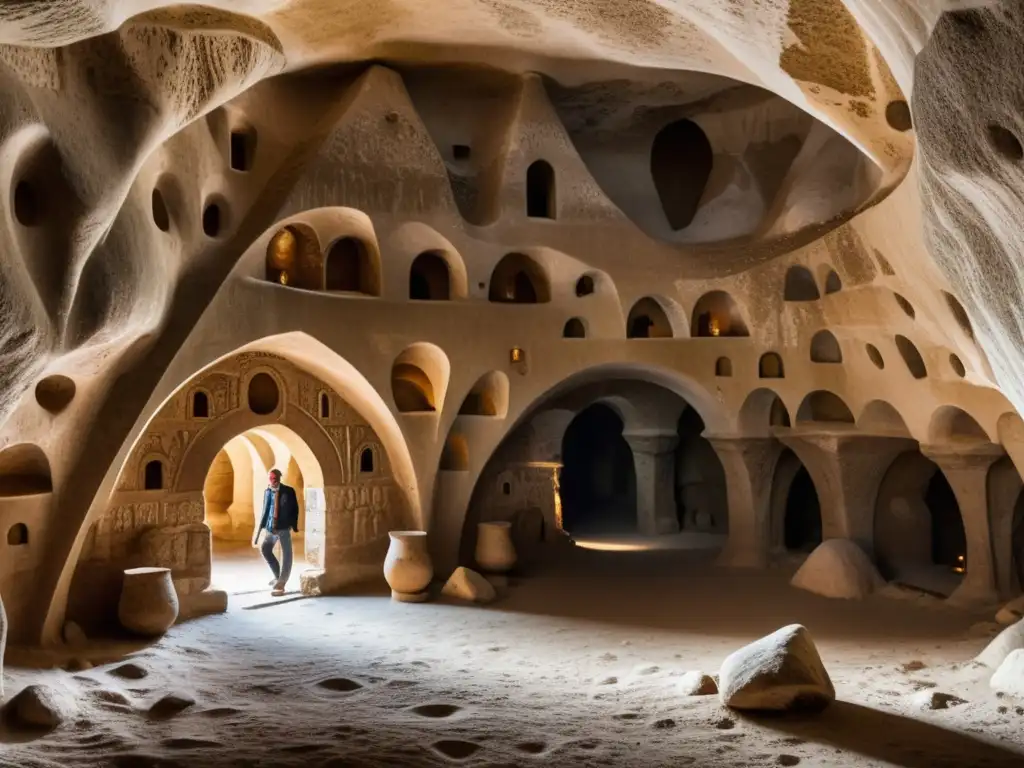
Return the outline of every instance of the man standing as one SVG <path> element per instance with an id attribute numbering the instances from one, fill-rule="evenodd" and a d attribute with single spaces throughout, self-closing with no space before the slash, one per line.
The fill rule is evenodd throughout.
<path id="1" fill-rule="evenodd" d="M 294 488 L 280 483 L 281 473 L 277 468 L 270 470 L 268 477 L 269 485 L 265 493 L 261 521 L 253 542 L 253 547 L 259 546 L 259 536 L 261 532 L 265 533 L 261 549 L 262 554 L 275 577 L 269 582 L 273 588 L 272 595 L 282 596 L 291 571 L 293 558 L 291 535 L 292 531 L 298 533 L 299 508 L 297 498 Z M 281 544 L 283 562 L 279 564 L 272 549 L 279 540 Z"/>

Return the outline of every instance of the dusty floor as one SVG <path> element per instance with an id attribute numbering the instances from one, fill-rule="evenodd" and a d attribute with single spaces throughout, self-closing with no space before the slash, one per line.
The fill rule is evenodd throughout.
<path id="1" fill-rule="evenodd" d="M 1024 702 L 997 698 L 987 687 L 988 672 L 966 662 L 984 646 L 992 631 L 970 627 L 982 617 L 924 602 L 876 596 L 862 604 L 827 600 L 787 587 L 788 568 L 740 574 L 711 568 L 709 551 L 618 551 L 577 549 L 517 580 L 502 601 L 486 608 L 442 603 L 398 604 L 381 595 L 308 599 L 292 594 L 275 602 L 262 587 L 265 567 L 258 559 L 232 565 L 235 593 L 228 613 L 177 626 L 159 643 L 132 653 L 129 660 L 147 673 L 137 681 L 114 674 L 119 661 L 81 672 L 8 670 L 7 696 L 41 679 L 78 691 L 77 717 L 48 735 L 2 733 L 0 765 L 7 766 L 425 766 L 901 766 L 908 768 L 1024 766 Z M 679 674 L 695 668 L 714 674 L 725 655 L 744 643 L 790 622 L 802 622 L 812 631 L 841 700 L 817 717 L 748 718 L 724 709 L 715 697 L 682 697 L 675 690 Z M 151 719 L 145 712 L 154 700 L 174 690 L 193 695 L 197 704 L 168 720 Z M 947 710 L 925 711 L 914 703 L 914 694 L 929 689 L 958 694 L 968 703 Z M 89 652 L 98 660 L 109 648 Z"/>

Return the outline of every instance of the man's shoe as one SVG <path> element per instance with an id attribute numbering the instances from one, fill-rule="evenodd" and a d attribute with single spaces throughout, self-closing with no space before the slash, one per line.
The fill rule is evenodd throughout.
<path id="1" fill-rule="evenodd" d="M 285 595 L 285 589 L 282 587 L 276 587 L 272 590 L 271 595 L 277 597 Z"/>

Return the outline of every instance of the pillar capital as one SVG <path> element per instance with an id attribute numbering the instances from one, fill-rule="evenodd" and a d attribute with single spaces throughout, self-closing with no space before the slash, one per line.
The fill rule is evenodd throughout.
<path id="1" fill-rule="evenodd" d="M 997 461 L 1005 455 L 1005 450 L 1001 445 L 985 442 L 974 441 L 970 442 L 965 441 L 961 443 L 949 443 L 921 446 L 921 453 L 934 462 L 945 471 L 963 471 L 978 470 L 985 472 Z"/>
<path id="2" fill-rule="evenodd" d="M 623 433 L 623 437 L 635 453 L 641 453 L 647 455 L 656 455 L 666 453 L 675 450 L 679 442 L 678 434 L 674 433 Z"/>

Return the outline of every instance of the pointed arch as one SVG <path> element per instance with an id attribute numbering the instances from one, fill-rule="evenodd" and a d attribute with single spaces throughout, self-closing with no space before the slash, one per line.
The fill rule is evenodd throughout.
<path id="1" fill-rule="evenodd" d="M 659 131 L 653 140 L 650 157 L 650 171 L 664 213 L 670 227 L 676 231 L 684 229 L 693 222 L 713 167 L 714 156 L 711 144 L 703 130 L 693 121 L 684 119 L 668 124 Z"/>

